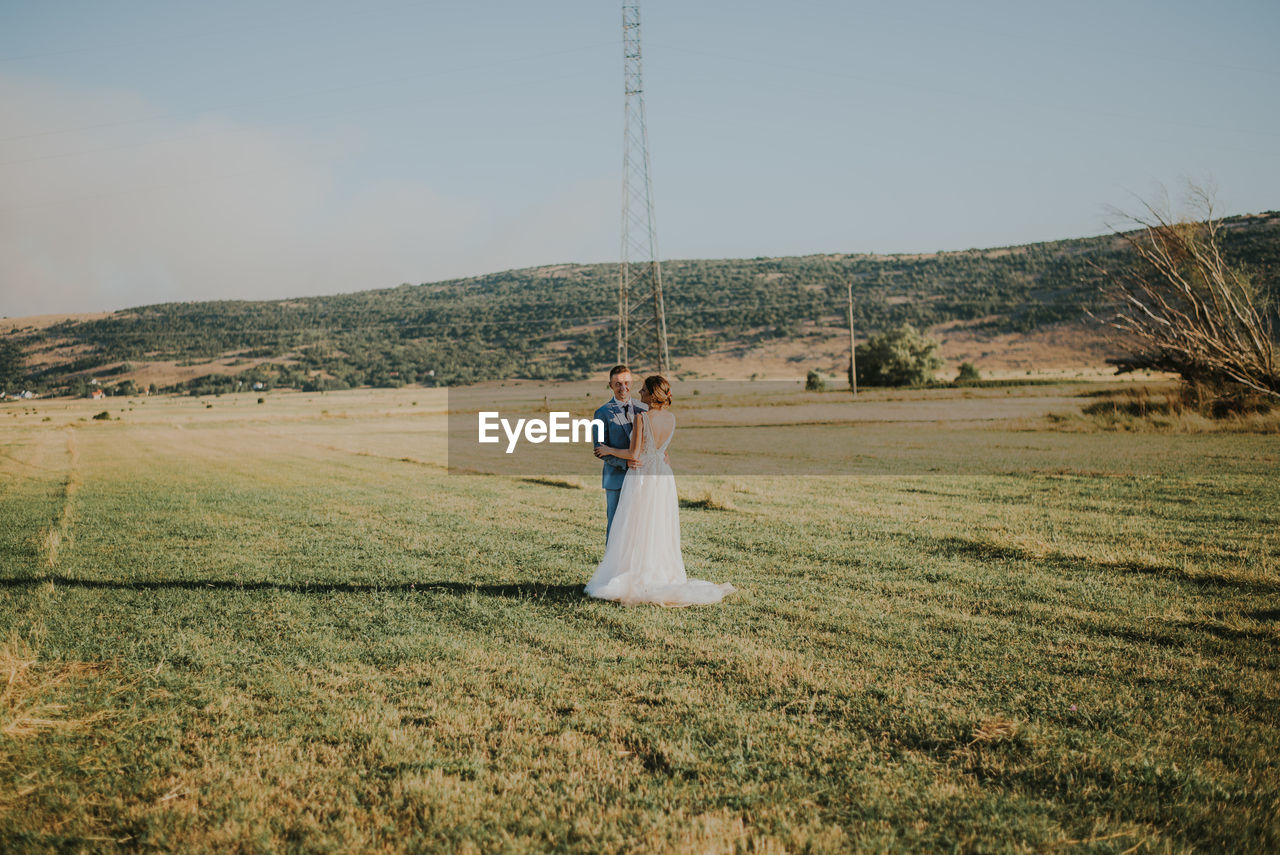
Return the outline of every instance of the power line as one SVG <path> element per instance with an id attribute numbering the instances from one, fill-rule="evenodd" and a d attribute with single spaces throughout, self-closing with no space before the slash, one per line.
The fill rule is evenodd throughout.
<path id="1" fill-rule="evenodd" d="M 1280 138 L 1280 132 L 1248 129 L 1235 129 L 1195 122 L 1190 122 L 1112 111 L 1077 107 L 1061 104 L 1050 104 L 1040 100 L 1014 98 L 1004 102 L 982 96 L 970 91 L 918 84 L 876 75 L 869 75 L 784 63 L 773 62 L 752 57 L 743 57 L 660 43 L 653 46 L 663 49 L 720 60 L 727 60 L 746 64 L 886 86 L 913 90 L 1002 106 L 1010 104 L 1052 113 L 1071 112 L 1076 113 L 1214 131 L 1231 134 L 1249 134 Z"/>
<path id="2" fill-rule="evenodd" d="M 1005 43 L 1024 45 L 1041 45 L 1060 49 L 1097 52 L 1100 46 L 1079 42 L 1044 38 L 1041 31 L 1015 30 L 1007 27 L 995 28 L 992 17 L 981 18 L 979 26 L 967 22 L 979 20 L 968 14 L 961 20 L 941 21 L 936 15 L 916 16 L 908 14 L 895 14 L 892 6 L 876 9 L 876 17 L 896 20 L 917 31 L 924 24 L 940 25 L 948 36 L 953 36 L 959 29 L 986 39 L 997 35 Z M 1176 50 L 1169 54 L 1160 55 L 1133 50 L 1118 51 L 1148 62 L 1196 65 L 1280 77 L 1280 71 L 1189 57 L 1186 52 Z M 792 0 L 791 6 L 802 5 L 820 9 L 849 13 L 857 8 L 846 3 L 827 3 L 810 0 Z M 1221 18 L 1215 11 L 1215 23 Z M 954 8 L 969 11 L 961 5 Z"/>
<path id="3" fill-rule="evenodd" d="M 250 174 L 260 174 L 264 168 L 254 168 L 189 180 L 172 181 L 159 184 L 86 194 L 4 207 L 0 207 L 0 215 L 83 202 L 193 187 Z M 472 95 L 515 90 L 553 80 L 594 75 L 594 72 L 578 71 L 549 78 L 532 80 L 526 77 L 518 83 L 491 89 L 479 90 L 468 94 Z M 73 153 L 66 156 L 91 154 L 187 139 L 197 139 L 207 134 L 193 134 L 134 144 Z M 390 104 L 324 114 L 310 118 L 355 115 L 391 109 L 398 110 L 403 109 L 403 104 Z M 526 122 L 524 126 L 528 128 L 564 123 L 564 117 L 557 116 L 536 122 Z M 22 160 L 0 162 L 0 167 L 60 157 L 63 155 L 50 155 Z M 430 140 L 463 139 L 464 134 L 450 135 L 433 135 Z M 254 126 L 254 129 L 293 122 L 296 118 Z M 400 140 L 399 144 L 421 146 L 424 141 L 419 139 Z M 445 103 L 441 101 L 424 103 Z"/>
<path id="4" fill-rule="evenodd" d="M 607 41 L 577 47 L 499 60 L 487 63 L 456 67 L 355 83 L 326 89 L 297 92 L 269 98 L 223 104 L 194 111 L 161 114 L 74 127 L 1 137 L 0 142 L 5 142 L 68 134 L 113 127 L 157 121 L 195 117 L 209 113 L 258 106 L 358 89 L 403 82 L 410 80 L 463 73 L 518 63 L 526 63 L 546 58 L 572 54 L 614 45 L 616 41 Z"/>
<path id="5" fill-rule="evenodd" d="M 80 48 L 70 48 L 4 57 L 0 57 L 0 63 L 18 62 L 26 60 L 104 51 L 129 50 L 149 47 L 160 43 L 171 44 L 176 41 L 187 41 L 229 34 L 278 29 L 276 22 L 255 27 L 241 25 L 212 30 L 195 31 L 168 36 L 163 38 L 107 45 L 93 45 Z M 372 17 L 368 8 L 361 8 L 351 12 L 305 17 L 278 22 L 279 26 L 295 27 L 301 24 L 355 16 Z M 372 10 L 374 14 L 385 14 L 411 8 L 416 8 L 431 4 L 415 2 L 379 10 Z"/>
<path id="6" fill-rule="evenodd" d="M 212 137 L 221 131 L 183 134 L 109 146 L 4 161 L 0 161 L 0 167 L 119 151 L 126 151 L 170 142 L 196 140 Z M 448 98 L 417 102 L 418 106 L 430 106 L 448 103 L 456 99 L 516 90 L 547 82 L 596 75 L 595 71 L 575 71 L 550 77 L 538 78 L 523 77 L 518 83 L 451 94 Z M 403 110 L 404 104 L 399 102 L 388 104 L 297 116 L 273 121 L 254 123 L 250 129 L 255 131 L 266 128 L 289 125 L 300 120 L 307 121 L 367 114 L 387 110 Z M 538 122 L 525 123 L 526 128 L 563 122 L 562 116 Z M 400 140 L 401 144 L 422 145 L 422 139 Z M 445 139 L 443 135 L 432 135 L 431 140 Z M 10 211 L 19 210 L 20 206 L 1 209 Z M 460 134 L 446 138 L 458 139 Z M 69 202 L 82 197 L 73 197 Z"/>

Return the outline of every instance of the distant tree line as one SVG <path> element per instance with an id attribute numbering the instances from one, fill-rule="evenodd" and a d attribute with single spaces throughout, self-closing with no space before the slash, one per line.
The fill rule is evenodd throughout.
<path id="1" fill-rule="evenodd" d="M 0 350 L 0 370 L 37 389 L 69 391 L 75 377 L 102 376 L 122 362 L 173 360 L 194 364 L 229 354 L 263 363 L 232 375 L 200 377 L 173 390 L 206 392 L 259 382 L 277 387 L 318 389 L 413 384 L 457 385 L 498 378 L 578 379 L 614 361 L 617 265 L 599 264 L 508 271 L 479 277 L 332 296 L 269 301 L 223 301 L 157 304 L 118 312 L 99 320 L 65 323 L 4 338 L 11 351 Z M 908 325 L 921 329 L 946 321 L 977 321 L 990 332 L 1024 332 L 1052 323 L 1079 320 L 1098 306 L 1102 268 L 1115 267 L 1133 251 L 1122 239 L 1109 236 L 1007 248 L 906 256 L 859 255 L 675 261 L 664 264 L 670 346 L 674 360 L 734 344 L 748 346 L 843 326 L 847 282 L 854 286 L 854 324 L 862 337 Z M 1280 214 L 1226 220 L 1223 232 L 1223 251 L 1250 270 L 1259 286 L 1275 290 L 1280 268 Z M 41 373 L 22 366 L 28 364 L 53 364 Z"/>
<path id="2" fill-rule="evenodd" d="M 24 351 L 18 340 L 12 337 L 0 338 L 0 391 L 22 391 L 16 387 L 24 382 Z"/>

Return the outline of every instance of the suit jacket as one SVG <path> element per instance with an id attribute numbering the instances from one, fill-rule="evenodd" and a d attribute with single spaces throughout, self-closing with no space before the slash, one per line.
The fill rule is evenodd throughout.
<path id="1" fill-rule="evenodd" d="M 633 424 L 632 420 L 627 419 L 622 406 L 613 398 L 595 411 L 594 418 L 602 420 L 605 426 L 604 443 L 596 442 L 595 446 L 605 445 L 617 448 L 630 446 Z M 602 487 L 607 490 L 620 490 L 624 479 L 628 471 L 628 461 L 611 455 L 603 458 Z M 633 398 L 629 402 L 632 406 L 632 415 L 639 411 L 646 411 L 648 406 Z"/>

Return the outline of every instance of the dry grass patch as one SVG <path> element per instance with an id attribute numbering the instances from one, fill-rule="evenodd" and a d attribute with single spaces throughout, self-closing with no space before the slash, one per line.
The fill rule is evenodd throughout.
<path id="1" fill-rule="evenodd" d="M 1046 415 L 1046 422 L 1060 430 L 1089 432 L 1106 431 L 1146 433 L 1280 433 L 1280 408 L 1256 397 L 1227 400 L 1214 400 L 1205 397 L 1203 390 L 1191 387 L 1175 386 L 1157 387 L 1135 386 L 1131 388 L 1093 391 L 1080 396 L 1097 399 L 1081 407 L 1078 413 L 1053 412 Z"/>
<path id="2" fill-rule="evenodd" d="M 1021 725 L 1016 721 L 997 716 L 983 719 L 975 725 L 971 738 L 966 747 L 982 744 L 991 744 L 1012 740 L 1018 733 Z"/>
<path id="3" fill-rule="evenodd" d="M 65 684 L 100 673 L 104 667 L 101 663 L 62 661 L 40 663 L 38 655 L 39 639 L 44 635 L 42 629 L 32 633 L 34 642 L 13 633 L 0 647 L 0 672 L 5 682 L 0 697 L 0 735 L 10 740 L 24 739 L 49 730 L 69 731 L 82 729 L 104 717 L 104 712 L 74 718 L 67 715 L 67 706 L 50 699 Z"/>
<path id="4" fill-rule="evenodd" d="M 764 833 L 739 812 L 727 808 L 692 816 L 679 809 L 634 845 L 633 851 L 660 853 L 679 853 L 691 855 L 734 855 L 745 852 L 758 853 L 762 855 L 783 855 L 790 852 L 831 853 L 847 851 L 849 844 L 844 831 L 839 825 L 827 825 L 814 821 L 794 827 L 779 836 Z M 815 804 L 799 805 L 798 813 L 804 813 L 806 808 L 815 809 Z"/>

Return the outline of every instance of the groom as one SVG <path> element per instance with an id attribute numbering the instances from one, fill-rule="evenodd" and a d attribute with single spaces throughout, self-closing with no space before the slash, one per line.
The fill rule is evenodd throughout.
<path id="1" fill-rule="evenodd" d="M 602 421 L 605 426 L 604 442 L 594 442 L 597 448 L 604 445 L 616 448 L 626 448 L 630 446 L 634 413 L 648 409 L 642 402 L 632 400 L 630 394 L 632 379 L 629 369 L 624 365 L 616 365 L 610 371 L 608 385 L 613 392 L 613 398 L 595 411 L 594 418 Z M 627 460 L 611 455 L 603 457 L 602 485 L 606 493 L 606 511 L 607 515 L 606 540 L 617 508 L 621 490 L 629 465 Z"/>

